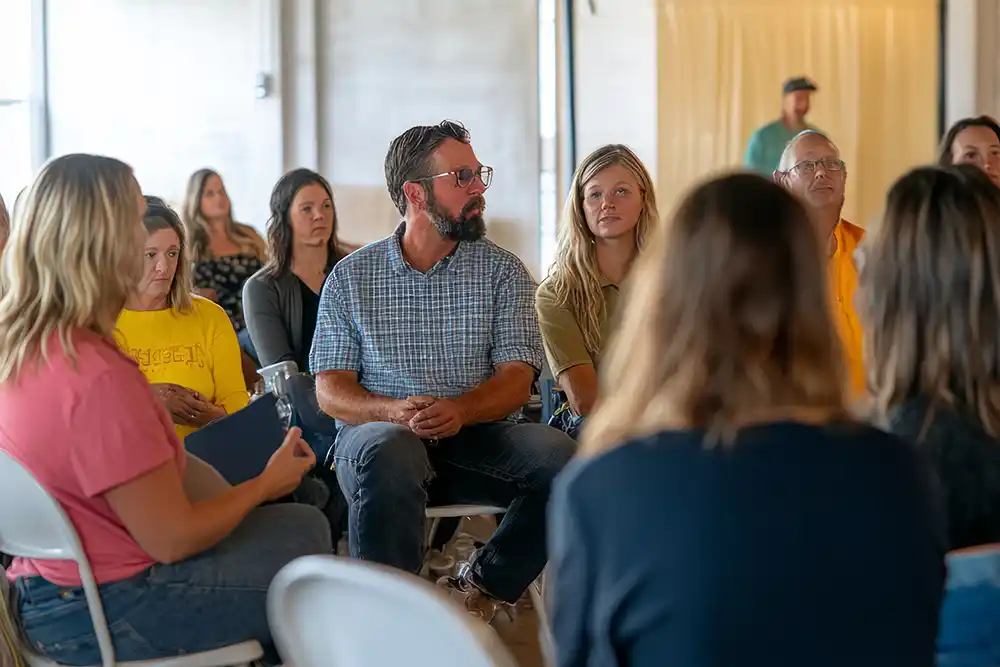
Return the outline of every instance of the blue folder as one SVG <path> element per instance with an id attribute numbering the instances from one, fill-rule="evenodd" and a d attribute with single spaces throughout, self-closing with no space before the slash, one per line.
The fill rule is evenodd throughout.
<path id="1" fill-rule="evenodd" d="M 214 467 L 226 480 L 235 485 L 252 479 L 263 471 L 272 455 L 281 445 L 285 436 L 285 428 L 276 411 L 276 397 L 272 394 L 266 394 L 237 412 L 215 421 L 188 435 L 184 442 L 186 450 Z"/>

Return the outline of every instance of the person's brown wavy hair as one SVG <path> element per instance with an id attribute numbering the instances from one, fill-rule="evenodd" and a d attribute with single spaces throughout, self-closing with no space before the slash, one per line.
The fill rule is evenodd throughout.
<path id="1" fill-rule="evenodd" d="M 738 173 L 710 179 L 688 194 L 667 224 L 656 226 L 638 260 L 626 289 L 623 323 L 613 342 L 600 380 L 602 397 L 583 434 L 582 452 L 593 454 L 613 447 L 625 440 L 670 428 L 705 429 L 708 442 L 730 442 L 741 425 L 802 414 L 817 422 L 844 417 L 846 388 L 839 341 L 830 314 L 825 263 L 807 211 L 793 196 L 774 183 L 756 174 Z"/>
<path id="2" fill-rule="evenodd" d="M 941 166 L 950 166 L 954 164 L 954 157 L 952 153 L 952 148 L 956 138 L 963 131 L 971 127 L 983 127 L 991 130 L 1000 142 L 1000 124 L 990 116 L 983 115 L 977 117 L 963 118 L 953 124 L 944 135 L 938 149 L 938 158 L 937 163 Z"/>
<path id="3" fill-rule="evenodd" d="M 863 259 L 859 276 L 858 309 L 863 322 L 865 362 L 877 417 L 884 418 L 891 408 L 915 397 L 930 399 L 929 421 L 936 406 L 949 406 L 977 419 L 991 436 L 1000 437 L 1000 201 L 1000 191 L 981 170 L 971 164 L 952 167 L 918 167 L 897 180 L 888 193 L 882 223 L 862 247 Z"/>
<path id="4" fill-rule="evenodd" d="M 303 168 L 297 168 L 283 175 L 274 186 L 270 198 L 270 216 L 267 222 L 267 250 L 268 260 L 265 266 L 268 275 L 279 278 L 291 271 L 293 256 L 293 234 L 290 216 L 291 208 L 295 197 L 302 188 L 312 184 L 320 185 L 325 191 L 333 207 L 333 222 L 331 234 L 327 242 L 327 260 L 325 269 L 328 273 L 337 262 L 350 252 L 350 247 L 342 244 L 338 238 L 338 221 L 332 189 L 326 179 L 316 172 Z"/>

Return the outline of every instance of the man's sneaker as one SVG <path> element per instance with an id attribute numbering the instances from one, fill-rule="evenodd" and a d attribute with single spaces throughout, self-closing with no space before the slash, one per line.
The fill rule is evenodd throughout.
<path id="1" fill-rule="evenodd" d="M 477 586 L 471 579 L 471 569 L 468 563 L 463 563 L 457 576 L 444 576 L 437 580 L 436 585 L 448 594 L 450 598 L 460 603 L 469 614 L 490 624 L 495 620 L 498 611 L 503 611 L 510 621 L 514 618 L 511 606 L 501 600 L 494 598 Z"/>
<path id="2" fill-rule="evenodd" d="M 454 558 L 437 550 L 431 550 L 426 560 L 430 580 L 435 581 L 452 573 L 455 569 L 456 562 Z"/>

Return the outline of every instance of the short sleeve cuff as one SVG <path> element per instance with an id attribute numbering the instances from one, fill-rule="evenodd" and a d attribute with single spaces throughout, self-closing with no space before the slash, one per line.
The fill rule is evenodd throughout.
<path id="1" fill-rule="evenodd" d="M 579 359 L 561 360 L 558 362 L 549 361 L 550 370 L 554 378 L 558 378 L 559 375 L 572 368 L 584 365 L 593 365 L 593 361 L 589 358 L 577 358 Z"/>
<path id="2" fill-rule="evenodd" d="M 361 373 L 361 363 L 360 354 L 350 353 L 345 350 L 318 350 L 314 348 L 310 353 L 309 361 L 311 374 L 316 374 L 327 371 L 352 371 Z"/>
<path id="3" fill-rule="evenodd" d="M 493 350 L 491 357 L 491 361 L 493 365 L 512 362 L 521 362 L 530 365 L 537 373 L 541 370 L 543 363 L 542 354 L 539 350 L 526 346 L 512 346 Z"/>

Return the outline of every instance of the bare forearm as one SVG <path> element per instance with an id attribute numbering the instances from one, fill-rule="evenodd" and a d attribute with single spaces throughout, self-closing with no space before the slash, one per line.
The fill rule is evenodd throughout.
<path id="1" fill-rule="evenodd" d="M 187 522 L 183 539 L 174 541 L 175 546 L 166 562 L 176 562 L 203 552 L 215 546 L 231 533 L 246 517 L 249 513 L 263 502 L 266 497 L 263 486 L 257 478 L 236 486 L 225 493 L 191 504 L 191 515 Z"/>
<path id="2" fill-rule="evenodd" d="M 512 414 L 522 407 L 530 399 L 531 376 L 530 372 L 514 370 L 495 375 L 490 379 L 472 390 L 454 399 L 461 406 L 465 424 L 483 423 L 502 419 Z"/>
<path id="3" fill-rule="evenodd" d="M 573 410 L 577 415 L 586 416 L 592 411 L 596 398 L 596 392 L 589 393 L 585 392 L 573 392 L 563 387 L 567 394 L 568 401 Z"/>
<path id="4" fill-rule="evenodd" d="M 576 414 L 586 417 L 591 411 L 596 401 L 598 390 L 597 376 L 592 364 L 582 364 L 570 368 L 558 375 L 558 383 L 567 396 L 568 401 Z"/>
<path id="5" fill-rule="evenodd" d="M 320 375 L 316 383 L 317 401 L 321 409 L 328 415 L 349 424 L 358 425 L 373 422 L 390 421 L 389 412 L 394 399 L 369 392 L 354 381 Z"/>

